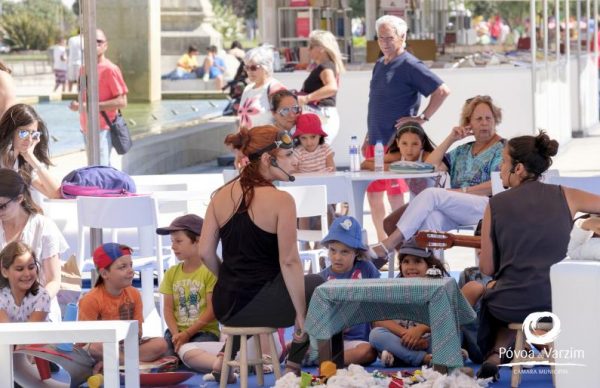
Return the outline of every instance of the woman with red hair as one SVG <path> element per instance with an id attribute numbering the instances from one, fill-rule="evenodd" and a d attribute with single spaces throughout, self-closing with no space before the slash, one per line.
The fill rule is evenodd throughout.
<path id="1" fill-rule="evenodd" d="M 252 326 L 287 327 L 295 325 L 294 335 L 285 371 L 299 373 L 301 361 L 309 346 L 308 335 L 303 331 L 308 302 L 313 290 L 324 281 L 317 275 L 303 276 L 303 271 L 297 247 L 295 202 L 289 193 L 278 190 L 273 184 L 273 180 L 287 181 L 297 166 L 292 139 L 288 132 L 280 130 L 273 126 L 258 126 L 249 131 L 243 128 L 237 133 L 228 135 L 224 143 L 238 150 L 250 161 L 241 170 L 240 175 L 220 188 L 214 193 L 206 213 L 200 243 L 201 255 L 206 265 L 218 278 L 213 294 L 213 306 L 216 318 L 223 324 L 229 326 Z M 220 372 L 223 359 L 222 352 L 213 366 L 214 374 Z M 233 355 L 240 349 L 239 337 L 235 338 L 233 346 Z M 222 244 L 222 263 L 216 253 L 219 240 Z M 229 381 L 234 379 L 230 374 Z"/>

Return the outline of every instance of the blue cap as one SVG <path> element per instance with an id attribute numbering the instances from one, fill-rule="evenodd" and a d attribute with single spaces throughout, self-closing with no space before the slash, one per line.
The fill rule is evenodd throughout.
<path id="1" fill-rule="evenodd" d="M 327 235 L 321 242 L 323 245 L 327 245 L 329 242 L 336 241 L 340 242 L 352 248 L 366 251 L 368 249 L 362 240 L 362 227 L 356 219 L 350 216 L 342 216 L 335 219 L 332 224 Z"/>

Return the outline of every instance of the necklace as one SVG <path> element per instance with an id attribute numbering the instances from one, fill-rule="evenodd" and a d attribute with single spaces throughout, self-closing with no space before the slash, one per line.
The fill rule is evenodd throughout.
<path id="1" fill-rule="evenodd" d="M 477 150 L 475 150 L 476 144 L 474 144 L 471 151 L 473 156 L 477 156 L 492 145 L 497 140 L 498 136 L 496 133 L 490 140 Z"/>

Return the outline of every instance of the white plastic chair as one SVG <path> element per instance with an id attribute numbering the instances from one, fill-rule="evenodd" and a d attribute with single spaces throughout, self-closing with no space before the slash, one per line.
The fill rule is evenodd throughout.
<path id="1" fill-rule="evenodd" d="M 123 197 L 82 197 L 77 197 L 78 235 L 78 252 L 77 259 L 80 270 L 89 271 L 94 268 L 92 260 L 88 259 L 94 247 L 88 247 L 86 251 L 85 230 L 89 228 L 111 229 L 113 242 L 126 242 L 122 239 L 118 240 L 117 229 L 137 228 L 137 247 L 133 260 L 134 270 L 141 271 L 142 291 L 142 300 L 144 308 L 144 327 L 148 326 L 148 330 L 143 331 L 148 335 L 157 333 L 156 318 L 160 323 L 158 335 L 162 335 L 164 328 L 160 313 L 156 312 L 154 298 L 154 285 L 153 272 L 157 269 L 159 285 L 163 278 L 164 269 L 162 242 L 160 236 L 156 234 L 158 209 L 156 199 L 149 196 Z M 163 302 L 161 297 L 160 302 L 160 310 L 163 310 Z"/>
<path id="2" fill-rule="evenodd" d="M 319 216 L 321 219 L 321 230 L 298 230 L 297 237 L 299 241 L 310 241 L 317 242 L 322 240 L 328 234 L 327 203 L 327 190 L 325 185 L 313 185 L 309 186 L 289 186 L 279 187 L 280 190 L 288 192 L 295 199 L 297 217 L 308 217 Z M 311 263 L 312 273 L 316 273 L 320 272 L 319 257 L 323 250 L 319 249 L 317 250 L 300 251 L 300 255 L 303 260 L 310 260 Z"/>

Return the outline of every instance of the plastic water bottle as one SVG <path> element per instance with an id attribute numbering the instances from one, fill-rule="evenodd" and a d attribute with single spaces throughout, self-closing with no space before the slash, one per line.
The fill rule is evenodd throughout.
<path id="1" fill-rule="evenodd" d="M 376 143 L 374 150 L 374 171 L 379 172 L 383 172 L 384 170 L 384 147 L 380 139 Z"/>
<path id="2" fill-rule="evenodd" d="M 352 136 L 351 138 L 351 142 L 349 147 L 350 165 L 350 171 L 355 172 L 360 171 L 360 152 L 358 144 L 357 136 Z"/>

